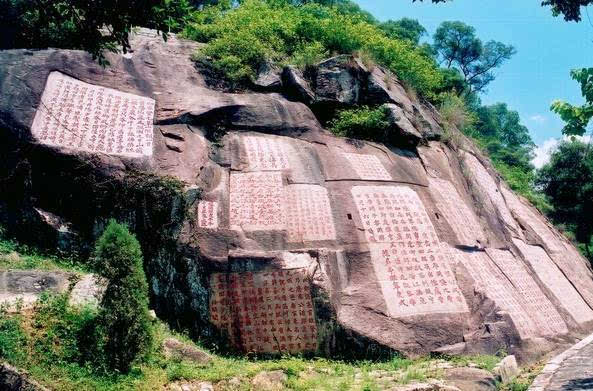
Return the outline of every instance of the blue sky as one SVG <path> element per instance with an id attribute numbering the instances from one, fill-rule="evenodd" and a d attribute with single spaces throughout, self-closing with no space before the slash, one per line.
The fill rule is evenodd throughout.
<path id="1" fill-rule="evenodd" d="M 478 35 L 484 41 L 492 39 L 514 45 L 518 54 L 496 71 L 497 77 L 488 87 L 488 92 L 481 97 L 484 104 L 505 102 L 520 113 L 523 123 L 529 128 L 533 139 L 539 145 L 561 136 L 562 121 L 548 109 L 554 99 L 567 100 L 572 103 L 583 103 L 578 84 L 571 79 L 568 72 L 573 68 L 593 66 L 593 28 L 585 13 L 582 23 L 566 22 L 560 17 L 553 17 L 549 9 L 540 6 L 541 0 L 456 0 L 443 4 L 433 4 L 429 1 L 412 3 L 412 0 L 355 0 L 360 6 L 370 12 L 380 21 L 409 17 L 417 19 L 429 32 L 428 40 L 441 22 L 448 20 L 459 20 L 475 27 Z M 593 7 L 588 11 L 593 22 Z"/>

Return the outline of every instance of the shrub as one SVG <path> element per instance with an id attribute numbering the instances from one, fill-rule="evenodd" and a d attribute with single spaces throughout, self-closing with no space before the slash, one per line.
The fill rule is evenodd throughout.
<path id="1" fill-rule="evenodd" d="M 146 354 L 152 343 L 153 338 L 150 321 L 148 314 L 148 287 L 142 264 L 142 254 L 139 243 L 126 227 L 111 220 L 104 232 L 97 242 L 95 252 L 95 261 L 97 273 L 108 281 L 101 305 L 99 320 L 104 330 L 104 348 L 109 367 L 120 372 L 128 372 L 133 362 Z"/>
<path id="2" fill-rule="evenodd" d="M 22 318 L 18 315 L 10 316 L 5 308 L 0 308 L 0 358 L 18 365 L 26 358 L 26 352 L 27 338 L 22 326 Z"/>
<path id="3" fill-rule="evenodd" d="M 467 106 L 464 100 L 454 93 L 445 93 L 441 95 L 442 102 L 440 106 L 440 114 L 446 126 L 452 126 L 467 133 L 477 120 L 476 116 Z"/>
<path id="4" fill-rule="evenodd" d="M 33 322 L 36 331 L 34 347 L 37 359 L 47 365 L 76 363 L 85 364 L 91 364 L 97 371 L 104 367 L 104 357 L 100 339 L 97 335 L 100 331 L 97 309 L 92 307 L 75 308 L 69 307 L 69 295 L 65 293 L 60 295 L 50 294 L 43 294 L 36 304 Z"/>
<path id="5" fill-rule="evenodd" d="M 330 123 L 330 128 L 333 133 L 339 136 L 356 138 L 361 139 L 377 141 L 388 141 L 390 123 L 388 117 L 388 109 L 383 106 L 375 108 L 370 108 L 364 105 L 363 107 L 351 109 L 346 109 L 339 111 L 334 119 Z"/>
<path id="6" fill-rule="evenodd" d="M 423 94 L 429 96 L 438 88 L 443 78 L 434 61 L 427 53 L 407 41 L 389 38 L 362 12 L 347 12 L 342 8 L 325 6 L 313 3 L 296 6 L 285 0 L 246 0 L 239 6 L 231 9 L 227 4 L 208 7 L 202 12 L 195 14 L 194 20 L 187 25 L 184 33 L 186 37 L 208 44 L 200 50 L 198 59 L 205 62 L 234 82 L 246 82 L 253 80 L 259 67 L 265 62 L 280 64 L 287 62 L 303 66 L 310 65 L 329 55 L 361 51 L 369 53 L 377 63 L 388 68 Z"/>

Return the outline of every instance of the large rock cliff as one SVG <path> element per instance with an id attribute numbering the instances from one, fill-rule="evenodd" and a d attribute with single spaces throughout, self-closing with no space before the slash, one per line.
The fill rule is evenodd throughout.
<path id="1" fill-rule="evenodd" d="M 337 356 L 377 356 L 394 350 L 413 355 L 436 351 L 454 353 L 510 351 L 527 360 L 593 330 L 593 278 L 588 264 L 529 202 L 511 192 L 481 153 L 455 129 L 444 130 L 436 109 L 409 94 L 394 76 L 377 67 L 370 69 L 348 55 L 326 60 L 304 74 L 290 66 L 281 71 L 266 66 L 250 92 L 230 93 L 208 71 L 198 68 L 189 58 L 199 45 L 174 38 L 166 43 L 145 30 L 134 37 L 131 54 L 110 56 L 111 66 L 101 69 L 85 52 L 61 50 L 0 52 L 0 221 L 14 234 L 46 246 L 88 255 L 93 241 L 111 216 L 128 223 L 141 239 L 154 309 L 174 326 L 190 328 L 195 336 L 247 352 L 307 352 Z M 320 125 L 334 109 L 358 104 L 385 104 L 390 113 L 389 145 L 334 137 Z"/>

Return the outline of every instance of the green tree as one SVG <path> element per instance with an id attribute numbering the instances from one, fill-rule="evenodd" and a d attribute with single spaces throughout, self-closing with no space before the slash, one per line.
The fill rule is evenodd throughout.
<path id="1" fill-rule="evenodd" d="M 485 43 L 476 36 L 474 27 L 458 21 L 448 21 L 442 23 L 437 29 L 433 38 L 434 42 L 433 46 L 434 50 L 442 64 L 447 68 L 454 67 L 460 71 L 471 92 L 481 92 L 494 78 L 493 69 L 499 67 L 516 53 L 515 47 L 491 40 Z"/>
<path id="2" fill-rule="evenodd" d="M 571 77 L 580 83 L 581 91 L 582 95 L 585 99 L 585 104 L 579 106 L 575 106 L 566 102 L 558 100 L 552 103 L 551 110 L 559 114 L 566 124 L 562 131 L 565 135 L 574 136 L 576 135 L 581 136 L 585 133 L 588 125 L 593 115 L 593 68 L 584 68 L 571 71 Z"/>
<path id="3" fill-rule="evenodd" d="M 539 171 L 537 182 L 547 196 L 554 209 L 552 216 L 555 221 L 566 225 L 574 232 L 576 240 L 584 245 L 587 256 L 592 259 L 590 246 L 593 233 L 593 155 L 590 145 L 577 141 L 565 141 L 559 145 L 556 151 L 552 153 L 550 162 Z"/>
<path id="4" fill-rule="evenodd" d="M 46 48 L 51 47 L 87 50 L 99 61 L 105 64 L 104 50 L 125 52 L 130 49 L 129 34 L 134 26 L 152 27 L 162 32 L 164 39 L 171 30 L 178 30 L 182 27 L 184 19 L 190 15 L 191 8 L 187 0 L 140 0 L 124 1 L 102 0 L 71 0 L 67 1 L 53 0 L 0 0 L 1 11 L 0 16 L 0 49 L 25 48 Z"/>
<path id="5" fill-rule="evenodd" d="M 395 21 L 393 20 L 389 20 L 380 24 L 379 27 L 389 37 L 409 41 L 416 45 L 418 45 L 422 37 L 427 34 L 426 30 L 417 20 L 408 18 L 404 18 Z"/>
<path id="6" fill-rule="evenodd" d="M 104 232 L 97 242 L 94 256 L 97 273 L 108 281 L 104 295 L 101 302 L 99 321 L 104 329 L 104 348 L 108 364 L 112 369 L 122 372 L 128 372 L 133 362 L 144 354 L 152 343 L 152 334 L 151 325 L 148 313 L 148 287 L 142 264 L 142 254 L 139 243 L 126 227 L 111 219 Z"/>

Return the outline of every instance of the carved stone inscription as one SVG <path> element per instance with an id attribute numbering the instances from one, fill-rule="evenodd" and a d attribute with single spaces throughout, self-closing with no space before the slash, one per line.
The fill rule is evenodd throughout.
<path id="1" fill-rule="evenodd" d="M 545 252 L 541 247 L 528 245 L 519 240 L 512 240 L 535 271 L 539 278 L 567 310 L 574 319 L 580 323 L 593 320 L 593 312 L 580 295 Z"/>
<path id="2" fill-rule="evenodd" d="M 284 142 L 274 139 L 266 137 L 247 136 L 243 137 L 243 141 L 247 155 L 250 170 L 257 170 L 264 171 L 289 169 L 289 162 L 287 157 L 286 146 Z"/>
<path id="3" fill-rule="evenodd" d="M 285 204 L 287 236 L 288 242 L 336 240 L 336 233 L 330 203 L 327 191 L 324 187 L 316 185 L 300 184 L 286 186 L 286 197 Z"/>
<path id="4" fill-rule="evenodd" d="M 482 164 L 476 157 L 469 153 L 464 153 L 464 163 L 468 166 L 472 176 L 477 183 L 479 189 L 485 193 L 499 213 L 506 225 L 511 228 L 517 233 L 521 232 L 510 212 L 501 193 L 500 192 L 497 184 Z M 495 213 L 494 209 L 489 212 Z M 483 206 L 488 208 L 488 204 Z"/>
<path id="5" fill-rule="evenodd" d="M 317 347 L 317 330 L 310 289 L 310 283 L 303 269 L 222 274 L 218 273 L 211 276 L 212 293 L 210 303 L 211 320 L 213 324 L 228 332 L 231 339 L 237 347 L 247 352 L 294 352 L 315 351 Z"/>
<path id="6" fill-rule="evenodd" d="M 450 249 L 467 269 L 476 283 L 476 287 L 483 292 L 491 299 L 503 310 L 508 312 L 522 338 L 529 338 L 540 334 L 541 333 L 522 304 L 518 293 L 509 281 L 502 273 L 485 252 L 477 252 L 469 253 L 456 249 Z"/>
<path id="7" fill-rule="evenodd" d="M 435 313 L 449 313 L 468 312 L 467 305 L 460 291 L 445 252 L 439 242 L 435 231 L 417 194 L 408 187 L 357 186 L 352 188 L 352 193 L 364 226 L 371 253 L 374 270 L 381 287 L 389 313 L 393 317 L 399 317 Z"/>
<path id="8" fill-rule="evenodd" d="M 283 190 L 281 172 L 255 172 L 253 173 L 231 173 L 230 178 L 230 221 L 231 229 L 241 229 L 249 231 L 266 230 L 282 230 L 285 226 L 285 222 L 283 210 Z"/>
<path id="9" fill-rule="evenodd" d="M 568 332 L 567 326 L 558 312 L 533 279 L 524 265 L 508 251 L 493 249 L 486 249 L 487 253 L 494 262 L 502 271 L 517 289 L 530 315 L 543 335 L 558 334 L 563 334 Z"/>
<path id="10" fill-rule="evenodd" d="M 397 242 L 404 242 L 412 247 L 422 245 L 426 247 L 440 247 L 439 240 L 421 201 L 417 195 L 411 188 L 403 186 L 354 186 L 351 191 L 365 230 L 365 236 L 369 242 L 382 242 L 386 243 Z"/>
<path id="11" fill-rule="evenodd" d="M 475 215 L 465 203 L 453 185 L 448 181 L 436 178 L 429 177 L 429 187 L 432 195 L 436 202 L 437 207 L 458 237 L 460 243 L 471 245 L 476 245 L 476 240 L 484 240 L 482 229 Z"/>
<path id="12" fill-rule="evenodd" d="M 67 147 L 83 151 L 96 152 L 133 157 L 147 156 L 152 155 L 153 141 L 153 121 L 155 100 L 86 83 L 58 72 L 50 73 L 32 125 L 32 135 L 42 143 L 53 146 Z"/>
<path id="13" fill-rule="evenodd" d="M 213 229 L 218 228 L 218 203 L 210 201 L 200 201 L 198 205 L 198 226 L 202 228 Z"/>
<path id="14" fill-rule="evenodd" d="M 390 181 L 393 179 L 387 170 L 386 170 L 377 156 L 368 154 L 343 153 L 344 156 L 348 161 L 360 179 L 367 180 Z"/>

